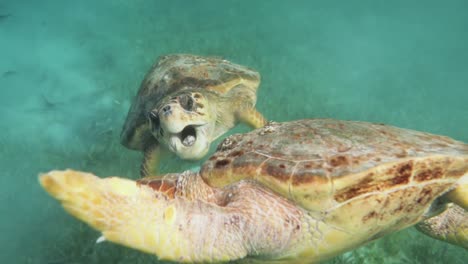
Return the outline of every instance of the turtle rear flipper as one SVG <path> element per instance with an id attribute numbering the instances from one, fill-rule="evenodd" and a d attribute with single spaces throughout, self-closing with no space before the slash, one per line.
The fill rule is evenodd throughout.
<path id="1" fill-rule="evenodd" d="M 446 196 L 449 200 L 463 208 L 464 210 L 468 211 L 468 175 L 466 175 L 461 181 L 460 185 L 458 187 L 446 194 Z"/>
<path id="2" fill-rule="evenodd" d="M 468 249 L 468 180 L 467 182 L 468 176 L 464 176 L 461 180 L 461 183 L 453 190 L 447 193 L 443 198 L 453 202 L 444 206 L 448 208 L 441 213 L 424 221 L 417 225 L 417 229 L 430 237 L 463 247 Z"/>
<path id="3" fill-rule="evenodd" d="M 450 204 L 446 210 L 440 214 L 434 217 L 428 219 L 420 223 L 416 226 L 418 230 L 427 235 L 433 238 L 446 242 L 468 249 L 468 212 L 461 207 L 455 204 Z"/>

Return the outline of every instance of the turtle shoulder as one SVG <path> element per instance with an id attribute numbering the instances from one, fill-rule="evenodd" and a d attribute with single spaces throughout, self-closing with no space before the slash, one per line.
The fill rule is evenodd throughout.
<path id="1" fill-rule="evenodd" d="M 460 177 L 468 172 L 468 145 L 446 137 L 390 126 L 365 122 L 345 121 L 326 119 L 309 119 L 290 122 L 272 124 L 260 129 L 244 134 L 232 135 L 220 144 L 217 151 L 202 167 L 202 175 L 208 183 L 214 186 L 223 186 L 249 177 L 308 208 L 320 210 L 338 203 L 343 203 L 359 196 L 405 186 L 413 183 L 419 187 L 429 180 L 441 185 L 440 192 L 452 184 Z M 446 179 L 447 185 L 442 184 L 438 179 Z"/>

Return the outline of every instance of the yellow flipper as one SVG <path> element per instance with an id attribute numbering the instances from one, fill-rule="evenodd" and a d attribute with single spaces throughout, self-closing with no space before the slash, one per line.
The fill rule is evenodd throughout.
<path id="1" fill-rule="evenodd" d="M 246 108 L 241 111 L 238 115 L 239 120 L 253 128 L 260 128 L 264 126 L 267 122 L 263 115 L 254 108 Z"/>
<path id="2" fill-rule="evenodd" d="M 114 177 L 102 179 L 91 174 L 69 170 L 64 171 L 52 171 L 39 177 L 40 184 L 49 194 L 61 202 L 64 209 L 74 216 L 90 225 L 94 228 L 102 232 L 105 239 L 150 253 L 154 253 L 154 249 L 152 243 L 146 243 L 154 239 L 150 237 L 152 232 L 142 232 L 141 225 L 145 225 L 145 218 L 139 216 L 142 216 L 138 206 L 138 202 L 145 204 L 152 200 L 156 201 L 149 191 L 146 191 L 138 186 L 134 181 L 121 178 Z"/>
<path id="3" fill-rule="evenodd" d="M 224 244 L 216 236 L 202 235 L 224 231 L 223 222 L 219 222 L 219 226 L 214 226 L 203 212 L 216 209 L 181 197 L 174 198 L 167 195 L 167 190 L 159 191 L 160 187 L 156 190 L 151 185 L 139 184 L 135 181 L 116 177 L 100 178 L 92 174 L 69 170 L 65 171 L 53 171 L 39 176 L 40 184 L 51 196 L 60 201 L 64 208 L 71 214 L 101 232 L 103 237 L 98 241 L 106 240 L 157 255 L 160 259 L 183 262 L 226 261 L 243 257 L 247 253 L 242 248 L 240 241 L 235 241 L 239 248 L 233 247 L 233 241 L 239 237 L 233 234 L 224 234 Z"/>

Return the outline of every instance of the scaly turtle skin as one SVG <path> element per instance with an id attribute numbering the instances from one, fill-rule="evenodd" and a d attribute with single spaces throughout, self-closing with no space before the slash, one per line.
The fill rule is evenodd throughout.
<path id="1" fill-rule="evenodd" d="M 145 152 L 141 173 L 144 176 L 155 173 L 160 159 L 162 144 L 164 151 L 168 149 L 182 159 L 193 160 L 201 159 L 208 152 L 211 142 L 236 125 L 239 121 L 247 124 L 254 128 L 262 127 L 266 122 L 262 115 L 255 110 L 256 94 L 260 81 L 260 77 L 258 73 L 246 67 L 219 58 L 198 56 L 185 54 L 177 54 L 160 57 L 144 78 L 137 95 L 128 113 L 121 135 L 121 143 L 128 148 Z"/>
<path id="2" fill-rule="evenodd" d="M 329 258 L 401 229 L 420 223 L 420 229 L 433 237 L 467 248 L 468 168 L 468 145 L 445 137 L 383 125 L 360 122 L 319 119 L 270 124 L 249 133 L 230 136 L 220 144 L 217 151 L 202 167 L 200 171 L 166 175 L 163 179 L 148 177 L 137 182 L 116 177 L 102 179 L 90 174 L 72 171 L 53 171 L 40 177 L 41 184 L 51 195 L 60 201 L 68 212 L 102 232 L 103 239 L 158 255 L 162 259 L 183 262 L 216 262 L 234 260 L 249 262 L 277 260 L 286 263 L 310 263 Z"/>

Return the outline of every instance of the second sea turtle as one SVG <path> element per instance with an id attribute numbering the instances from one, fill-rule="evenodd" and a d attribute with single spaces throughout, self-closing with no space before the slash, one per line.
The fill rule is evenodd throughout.
<path id="1" fill-rule="evenodd" d="M 254 128 L 259 128 L 265 124 L 265 119 L 255 108 L 260 77 L 259 73 L 251 69 L 217 57 L 208 57 L 185 54 L 173 54 L 160 57 L 146 75 L 128 113 L 121 135 L 121 143 L 128 148 L 142 151 L 144 155 L 144 160 L 141 167 L 141 176 L 156 174 L 161 154 L 169 151 L 186 160 L 197 160 L 203 158 L 210 148 L 211 142 L 235 126 L 238 122 L 242 122 Z"/>

